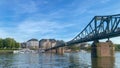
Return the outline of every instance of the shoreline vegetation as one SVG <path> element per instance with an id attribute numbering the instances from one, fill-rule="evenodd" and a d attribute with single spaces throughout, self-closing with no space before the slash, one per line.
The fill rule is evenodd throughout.
<path id="1" fill-rule="evenodd" d="M 0 53 L 13 53 L 14 50 L 20 50 L 18 48 L 14 49 L 1 49 L 0 47 Z"/>
<path id="2" fill-rule="evenodd" d="M 0 53 L 13 53 L 14 50 L 18 50 L 20 46 L 20 43 L 16 42 L 17 41 L 12 38 L 6 38 L 4 39 L 0 38 Z"/>
<path id="3" fill-rule="evenodd" d="M 89 47 L 79 48 L 81 47 L 71 46 L 67 47 L 66 53 L 67 52 L 77 52 L 81 50 L 90 51 L 91 51 L 91 45 L 87 46 Z M 115 48 L 115 51 L 120 51 L 120 44 L 114 44 Z"/>
<path id="4" fill-rule="evenodd" d="M 17 41 L 12 38 L 6 38 L 4 39 L 0 38 L 0 49 L 15 49 L 20 47 L 20 43 L 16 42 Z"/>
<path id="5" fill-rule="evenodd" d="M 65 51 L 66 53 L 75 52 L 79 52 L 80 50 L 91 51 L 91 46 L 85 47 L 87 48 L 82 48 L 82 49 L 79 47 L 73 46 L 69 46 L 71 47 L 65 47 Z M 0 48 L 0 53 L 13 53 L 14 50 L 19 50 L 19 48 Z M 120 51 L 120 44 L 114 44 L 115 46 L 115 51 Z"/>
<path id="6" fill-rule="evenodd" d="M 12 38 L 6 38 L 4 39 L 0 38 L 0 53 L 13 53 L 14 50 L 19 50 L 20 48 L 20 43 L 19 42 L 15 42 L 17 41 Z M 82 48 L 79 46 L 74 45 L 72 46 L 66 46 L 65 48 L 65 52 L 79 52 L 81 50 L 91 51 L 91 46 L 89 43 L 89 46 Z M 115 51 L 120 51 L 120 44 L 114 44 L 115 46 Z"/>
<path id="7" fill-rule="evenodd" d="M 0 50 L 0 53 L 13 53 L 14 50 Z"/>
<path id="8" fill-rule="evenodd" d="M 115 46 L 115 51 L 120 51 L 120 44 L 114 44 Z"/>

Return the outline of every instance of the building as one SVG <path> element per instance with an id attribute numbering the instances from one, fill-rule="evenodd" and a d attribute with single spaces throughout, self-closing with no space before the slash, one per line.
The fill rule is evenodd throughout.
<path id="1" fill-rule="evenodd" d="M 89 46 L 88 43 L 81 43 L 80 46 L 81 49 L 87 48 Z"/>
<path id="2" fill-rule="evenodd" d="M 38 40 L 33 38 L 33 39 L 28 40 L 27 43 L 27 48 L 34 49 L 38 49 L 39 47 L 39 41 Z"/>
<path id="3" fill-rule="evenodd" d="M 56 44 L 56 40 L 54 39 L 41 39 L 39 42 L 39 44 L 40 48 L 45 49 L 47 49 L 55 46 Z"/>
<path id="4" fill-rule="evenodd" d="M 24 43 L 21 43 L 21 48 L 26 48 L 27 47 L 26 42 L 22 42 Z"/>

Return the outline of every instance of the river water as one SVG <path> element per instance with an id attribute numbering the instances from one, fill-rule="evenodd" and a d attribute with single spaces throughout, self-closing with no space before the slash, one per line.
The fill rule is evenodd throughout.
<path id="1" fill-rule="evenodd" d="M 49 53 L 35 54 L 0 54 L 0 68 L 120 68 L 120 52 L 116 52 L 115 54 L 115 58 L 109 58 L 95 59 L 91 59 L 91 53 L 89 52 L 79 52 L 75 53 L 65 53 L 64 55 L 54 54 Z"/>

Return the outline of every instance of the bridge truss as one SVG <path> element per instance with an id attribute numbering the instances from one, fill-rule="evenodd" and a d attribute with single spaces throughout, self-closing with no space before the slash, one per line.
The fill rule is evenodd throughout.
<path id="1" fill-rule="evenodd" d="M 54 49 L 59 47 L 68 46 L 72 44 L 75 44 L 85 42 L 93 41 L 101 39 L 110 38 L 120 36 L 120 14 L 115 14 L 117 15 L 113 15 L 101 16 L 95 16 L 85 28 L 74 38 L 72 40 L 65 43 L 59 45 L 52 48 L 49 49 Z"/>
<path id="2" fill-rule="evenodd" d="M 70 41 L 67 43 L 70 44 L 79 43 L 91 41 L 102 39 L 114 37 L 120 36 L 120 14 L 116 14 L 118 15 L 114 15 L 102 16 L 95 16 L 90 22 L 82 31 L 83 32 L 81 32 L 74 38 Z"/>

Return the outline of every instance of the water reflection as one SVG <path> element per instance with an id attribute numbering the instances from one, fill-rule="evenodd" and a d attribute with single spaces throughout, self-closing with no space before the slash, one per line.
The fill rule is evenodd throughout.
<path id="1" fill-rule="evenodd" d="M 0 59 L 0 67 L 4 67 L 3 68 L 12 66 L 13 60 L 14 55 L 10 54 L 11 55 L 5 54 L 1 54 Z M 10 58 L 9 59 L 9 57 L 10 57 Z M 11 59 L 11 60 L 10 61 L 10 59 Z"/>
<path id="2" fill-rule="evenodd" d="M 114 68 L 115 59 L 113 58 L 103 57 L 105 58 L 93 58 L 92 61 L 92 68 Z"/>
<path id="3" fill-rule="evenodd" d="M 90 57 L 87 57 L 91 55 L 88 53 L 82 53 L 78 52 L 80 53 L 69 53 L 69 56 L 66 56 L 70 58 L 68 58 L 69 60 L 69 64 L 68 68 L 91 68 L 91 61 L 90 59 L 89 61 Z M 87 61 L 87 59 L 88 59 L 88 60 Z"/>
<path id="4" fill-rule="evenodd" d="M 119 59 L 120 55 L 120 52 L 116 53 L 116 62 L 114 58 L 99 58 L 97 59 L 95 58 L 91 60 L 91 56 L 89 55 L 92 55 L 88 52 L 84 53 L 80 52 L 76 53 L 66 53 L 63 55 L 56 54 L 52 53 L 48 53 L 36 54 L 0 54 L 0 68 L 120 68 L 120 57 Z"/>
<path id="5" fill-rule="evenodd" d="M 74 54 L 70 54 L 69 57 L 69 61 L 70 63 L 69 68 L 80 68 L 80 61 L 77 59 L 79 59 L 79 55 Z"/>

